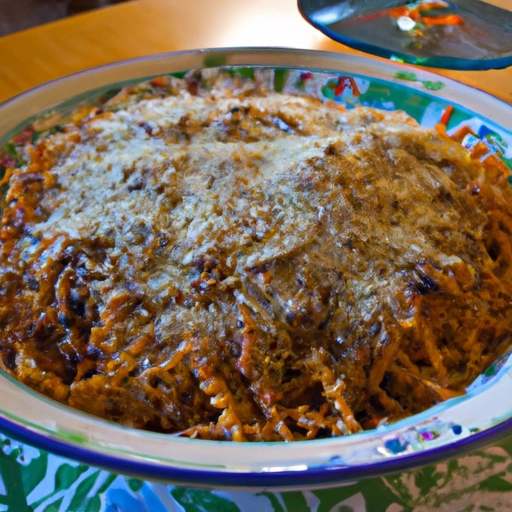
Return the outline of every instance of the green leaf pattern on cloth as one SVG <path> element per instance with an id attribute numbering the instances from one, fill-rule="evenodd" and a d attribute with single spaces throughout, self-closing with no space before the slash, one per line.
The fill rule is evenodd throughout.
<path id="1" fill-rule="evenodd" d="M 0 512 L 249 512 L 433 512 L 509 512 L 512 508 L 512 437 L 493 446 L 435 464 L 389 476 L 344 483 L 329 488 L 280 492 L 270 490 L 254 491 L 236 490 L 230 491 L 187 488 L 146 481 L 111 473 L 42 451 L 0 435 Z"/>

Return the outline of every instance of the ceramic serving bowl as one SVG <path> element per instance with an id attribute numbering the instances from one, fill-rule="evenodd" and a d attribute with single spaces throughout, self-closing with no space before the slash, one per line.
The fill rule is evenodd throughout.
<path id="1" fill-rule="evenodd" d="M 331 483 L 401 471 L 441 460 L 494 443 L 512 434 L 512 357 L 510 353 L 498 360 L 469 387 L 466 395 L 448 401 L 417 415 L 377 429 L 344 437 L 292 443 L 233 443 L 197 440 L 135 430 L 98 419 L 54 402 L 26 387 L 4 373 L 0 373 L 0 431 L 43 450 L 119 473 L 172 483 L 220 488 L 317 488 Z M 440 121 L 448 105 L 455 107 L 449 120 L 444 117 L 449 132 L 469 124 L 473 133 L 463 141 L 468 146 L 481 139 L 512 168 L 512 106 L 485 93 L 437 75 L 390 62 L 339 54 L 300 50 L 266 48 L 262 49 L 213 49 L 164 54 L 112 64 L 65 77 L 13 98 L 0 106 L 0 148 L 34 121 L 39 123 L 83 103 L 99 102 L 124 85 L 136 83 L 153 76 L 182 73 L 192 69 L 225 66 L 246 76 L 254 75 L 254 68 L 266 68 L 276 90 L 316 95 L 351 107 L 357 105 L 404 110 L 425 126 L 432 127 Z"/>

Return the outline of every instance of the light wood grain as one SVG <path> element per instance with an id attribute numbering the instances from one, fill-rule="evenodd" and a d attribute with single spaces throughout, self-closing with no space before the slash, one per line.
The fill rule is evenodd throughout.
<path id="1" fill-rule="evenodd" d="M 297 9 L 295 0 L 135 0 L 130 2 L 83 14 L 0 38 L 0 101 L 38 85 L 70 73 L 107 63 L 150 54 L 205 47 L 238 46 L 283 46 L 360 53 L 328 39 L 303 20 Z M 442 71 L 443 74 L 486 90 L 512 103 L 512 68 L 504 70 L 476 72 Z M 494 0 L 494 3 L 506 4 L 512 0 Z"/>

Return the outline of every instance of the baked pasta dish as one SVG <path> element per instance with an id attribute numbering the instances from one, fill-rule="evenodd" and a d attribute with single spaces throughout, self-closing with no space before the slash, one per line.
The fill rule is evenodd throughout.
<path id="1" fill-rule="evenodd" d="M 512 344 L 512 194 L 506 166 L 480 143 L 471 152 L 441 131 L 423 128 L 405 114 L 360 107 L 350 110 L 309 97 L 271 91 L 253 81 L 228 74 L 213 77 L 208 87 L 192 73 L 184 79 L 162 78 L 123 90 L 101 108 L 91 108 L 23 147 L 25 162 L 7 168 L 2 184 L 6 190 L 1 223 L 0 288 L 0 349 L 3 369 L 37 391 L 81 411 L 136 428 L 206 439 L 245 441 L 291 441 L 350 434 L 414 414 L 459 394 Z"/>

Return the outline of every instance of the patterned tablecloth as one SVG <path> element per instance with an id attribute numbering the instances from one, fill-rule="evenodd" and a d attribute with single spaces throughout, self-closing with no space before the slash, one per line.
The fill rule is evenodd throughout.
<path id="1" fill-rule="evenodd" d="M 1 450 L 0 455 L 0 512 L 163 512 L 170 511 L 203 512 L 209 511 L 222 512 L 407 512 L 508 512 L 512 510 L 512 437 L 496 445 L 443 462 L 395 475 L 344 483 L 334 488 L 278 492 L 271 490 L 252 491 L 238 490 L 234 491 L 193 489 L 146 481 L 111 473 L 45 452 L 0 435 Z"/>

